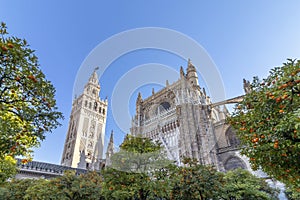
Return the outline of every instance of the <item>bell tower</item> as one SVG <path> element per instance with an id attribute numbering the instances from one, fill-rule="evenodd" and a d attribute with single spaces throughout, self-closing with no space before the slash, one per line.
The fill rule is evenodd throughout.
<path id="1" fill-rule="evenodd" d="M 83 93 L 77 98 L 73 101 L 68 130 L 66 138 L 62 157 L 61 164 L 65 166 L 69 166 L 75 168 L 82 168 L 96 170 L 100 170 L 100 162 L 102 159 L 103 153 L 105 129 L 107 113 L 107 107 L 108 103 L 107 99 L 102 101 L 99 96 L 100 90 L 101 89 L 96 71 L 99 68 L 96 68 L 90 77 L 86 85 L 85 85 Z"/>

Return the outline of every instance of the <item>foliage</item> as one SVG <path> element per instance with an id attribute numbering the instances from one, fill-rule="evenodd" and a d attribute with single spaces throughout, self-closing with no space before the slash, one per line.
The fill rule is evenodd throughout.
<path id="1" fill-rule="evenodd" d="M 16 160 L 10 156 L 6 156 L 2 157 L 0 155 L 0 183 L 4 182 L 5 181 L 9 178 L 14 176 L 17 172 L 16 165 Z"/>
<path id="2" fill-rule="evenodd" d="M 170 198 L 175 200 L 188 199 L 197 199 L 201 200 L 208 199 L 219 199 L 221 189 L 223 186 L 223 174 L 218 172 L 211 166 L 205 166 L 197 164 L 197 161 L 189 158 L 184 158 L 183 162 L 185 166 L 176 167 L 172 172 L 171 177 L 171 182 L 173 186 Z"/>
<path id="3" fill-rule="evenodd" d="M 269 76 L 261 81 L 256 76 L 251 85 L 251 91 L 245 95 L 243 101 L 236 105 L 235 111 L 228 121 L 235 128 L 240 139 L 243 145 L 242 153 L 250 158 L 250 162 L 253 169 L 261 167 L 263 171 L 274 177 L 288 186 L 291 186 L 297 190 L 300 190 L 300 155 L 300 65 L 300 61 L 288 59 L 288 62 L 281 67 L 276 67 L 270 71 Z"/>
<path id="4" fill-rule="evenodd" d="M 5 183 L 5 185 L 3 184 L 0 191 L 0 199 L 12 200 L 21 199 L 25 196 L 26 192 L 27 189 L 35 183 L 35 180 L 31 179 L 22 179 L 18 180 L 12 179 L 14 180 Z"/>
<path id="5" fill-rule="evenodd" d="M 26 41 L 13 36 L 8 36 L 6 25 L 1 22 L 0 29 L 0 115 L 0 162 L 4 161 L 6 156 L 10 156 L 13 158 L 16 156 L 23 156 L 28 157 L 22 161 L 25 162 L 30 158 L 31 148 L 38 146 L 39 142 L 45 138 L 45 133 L 55 128 L 60 125 L 58 120 L 62 118 L 62 114 L 57 111 L 56 102 L 54 98 L 55 90 L 50 81 L 46 80 L 44 75 L 39 67 L 38 60 L 33 51 L 29 47 Z"/>
<path id="6" fill-rule="evenodd" d="M 276 191 L 268 186 L 265 181 L 252 175 L 247 171 L 241 169 L 229 172 L 225 174 L 218 172 L 212 167 L 199 165 L 194 160 L 188 159 L 184 159 L 185 166 L 170 165 L 147 174 L 145 173 L 137 173 L 121 171 L 111 168 L 104 170 L 101 175 L 96 172 L 91 172 L 77 176 L 74 171 L 66 171 L 64 175 L 49 180 L 45 179 L 41 179 L 35 180 L 31 179 L 13 180 L 0 187 L 0 199 L 5 199 L 10 200 L 19 199 L 46 200 L 50 199 L 55 200 L 70 200 L 89 199 L 93 200 L 108 199 L 132 199 L 136 200 L 153 199 L 177 200 L 188 199 L 199 199 L 203 200 L 212 199 L 224 200 L 249 199 L 275 199 Z"/>
<path id="7" fill-rule="evenodd" d="M 111 158 L 111 162 L 110 167 L 116 169 L 120 171 L 124 171 L 138 173 L 142 173 L 152 171 L 163 167 L 172 163 L 166 158 L 166 154 L 164 153 L 160 143 L 153 142 L 148 138 L 144 138 L 140 136 L 136 137 L 129 135 L 127 135 L 124 140 L 120 147 L 120 151 L 114 154 Z"/>
<path id="8" fill-rule="evenodd" d="M 162 150 L 161 149 L 161 146 L 157 143 L 152 142 L 151 139 L 140 136 L 135 137 L 131 135 L 127 134 L 123 142 L 120 146 L 121 151 L 122 150 L 125 150 L 129 152 L 136 153 L 141 153 L 139 154 L 153 152 Z"/>
<path id="9" fill-rule="evenodd" d="M 79 176 L 79 178 L 80 198 L 82 199 L 99 200 L 101 197 L 102 199 L 102 190 L 103 178 L 98 172 L 92 171 L 85 174 L 83 174 Z"/>
<path id="10" fill-rule="evenodd" d="M 265 199 L 266 200 L 277 199 L 278 193 L 279 192 L 275 189 L 270 187 L 266 181 L 251 174 L 249 171 L 241 169 L 235 169 L 237 170 L 230 171 L 225 174 L 224 178 L 225 184 L 224 184 L 222 197 L 225 199 L 235 200 L 240 199 L 249 199 L 261 200 Z"/>
<path id="11" fill-rule="evenodd" d="M 285 189 L 285 193 L 287 197 L 287 199 L 292 200 L 299 200 L 300 198 L 300 190 L 292 187 L 286 187 Z"/>
<path id="12" fill-rule="evenodd" d="M 51 199 L 54 200 L 80 200 L 84 199 L 99 200 L 101 196 L 102 177 L 96 172 L 90 172 L 77 176 L 74 171 L 66 171 L 64 175 L 54 178 L 50 180 L 44 179 L 33 180 L 31 179 L 13 180 L 10 182 L 8 182 L 0 188 L 0 198 L 9 200 L 22 199 L 45 200 Z"/>
<path id="13" fill-rule="evenodd" d="M 66 199 L 66 200 L 70 199 L 74 200 L 89 199 L 94 200 L 101 198 L 101 189 L 102 179 L 100 175 L 95 172 L 91 172 L 77 176 L 74 171 L 66 171 L 64 176 L 59 177 L 49 180 L 51 181 L 45 180 L 42 183 L 44 184 L 36 184 L 31 187 L 27 189 L 25 199 L 34 199 L 38 200 L 47 199 Z"/>
<path id="14" fill-rule="evenodd" d="M 141 137 L 134 137 L 130 135 L 127 135 L 124 141 L 120 146 L 120 152 L 114 154 L 111 159 L 112 162 L 110 167 L 103 171 L 104 180 L 103 193 L 107 199 L 151 199 L 161 197 L 162 193 L 167 193 L 171 188 L 167 181 L 166 182 L 167 176 L 162 175 L 168 170 L 161 168 L 166 166 L 171 163 L 165 157 L 160 144 L 152 142 L 150 139 Z"/>
<path id="15" fill-rule="evenodd" d="M 61 193 L 56 186 L 51 183 L 53 182 L 46 179 L 38 179 L 27 188 L 27 190 L 25 190 L 25 194 L 23 197 L 23 199 L 29 200 L 33 199 L 34 200 L 49 200 L 47 199 L 56 200 L 67 200 L 68 198 Z"/>

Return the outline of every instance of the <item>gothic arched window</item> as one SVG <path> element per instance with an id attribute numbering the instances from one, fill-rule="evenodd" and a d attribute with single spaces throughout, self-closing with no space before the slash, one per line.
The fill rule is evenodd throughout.
<path id="1" fill-rule="evenodd" d="M 94 109 L 96 112 L 97 108 L 97 102 L 94 102 Z"/>
<path id="2" fill-rule="evenodd" d="M 167 110 L 171 107 L 169 102 L 165 102 L 161 103 L 158 107 L 156 111 L 156 114 L 159 113 L 163 112 Z"/>

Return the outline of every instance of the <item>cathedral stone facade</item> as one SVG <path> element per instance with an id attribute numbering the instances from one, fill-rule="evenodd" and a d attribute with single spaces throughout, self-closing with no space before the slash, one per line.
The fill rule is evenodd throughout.
<path id="1" fill-rule="evenodd" d="M 108 100 L 101 100 L 99 96 L 100 90 L 100 86 L 97 74 L 95 70 L 89 79 L 88 83 L 85 85 L 83 93 L 77 98 L 73 102 L 68 131 L 66 137 L 64 148 L 62 156 L 61 165 L 76 168 L 98 170 L 101 168 L 103 151 L 107 112 Z"/>
<path id="2" fill-rule="evenodd" d="M 144 100 L 139 92 L 136 102 L 136 113 L 132 121 L 131 132 L 134 135 L 141 135 L 161 142 L 166 151 L 169 158 L 175 161 L 180 165 L 182 157 L 196 158 L 201 164 L 210 165 L 214 165 L 219 171 L 225 171 L 239 167 L 243 168 L 247 168 L 247 161 L 242 159 L 238 152 L 238 148 L 239 142 L 230 126 L 225 123 L 226 116 L 229 114 L 225 106 L 221 104 L 213 104 L 204 89 L 199 86 L 197 72 L 194 66 L 189 59 L 186 74 L 181 66 L 179 80 L 170 85 L 166 80 L 166 86 L 161 90 L 157 92 L 152 91 L 152 95 Z"/>

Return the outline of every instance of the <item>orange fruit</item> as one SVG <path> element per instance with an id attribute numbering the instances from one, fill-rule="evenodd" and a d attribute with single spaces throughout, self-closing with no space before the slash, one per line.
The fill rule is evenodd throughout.
<path id="1" fill-rule="evenodd" d="M 7 51 L 8 49 L 4 46 L 1 47 L 3 51 Z"/>
<path id="2" fill-rule="evenodd" d="M 286 94 L 285 94 L 281 97 L 284 99 L 285 99 L 289 96 Z"/>
<path id="3" fill-rule="evenodd" d="M 286 88 L 288 85 L 289 84 L 284 84 L 283 83 L 282 88 Z"/>
<path id="4" fill-rule="evenodd" d="M 281 97 L 277 97 L 279 98 L 276 98 L 276 101 L 277 103 L 281 101 Z"/>
<path id="5" fill-rule="evenodd" d="M 258 142 L 259 140 L 259 138 L 255 138 L 251 141 L 254 143 Z"/>
<path id="6" fill-rule="evenodd" d="M 9 43 L 6 45 L 10 48 L 11 48 L 15 47 L 10 43 Z"/>

